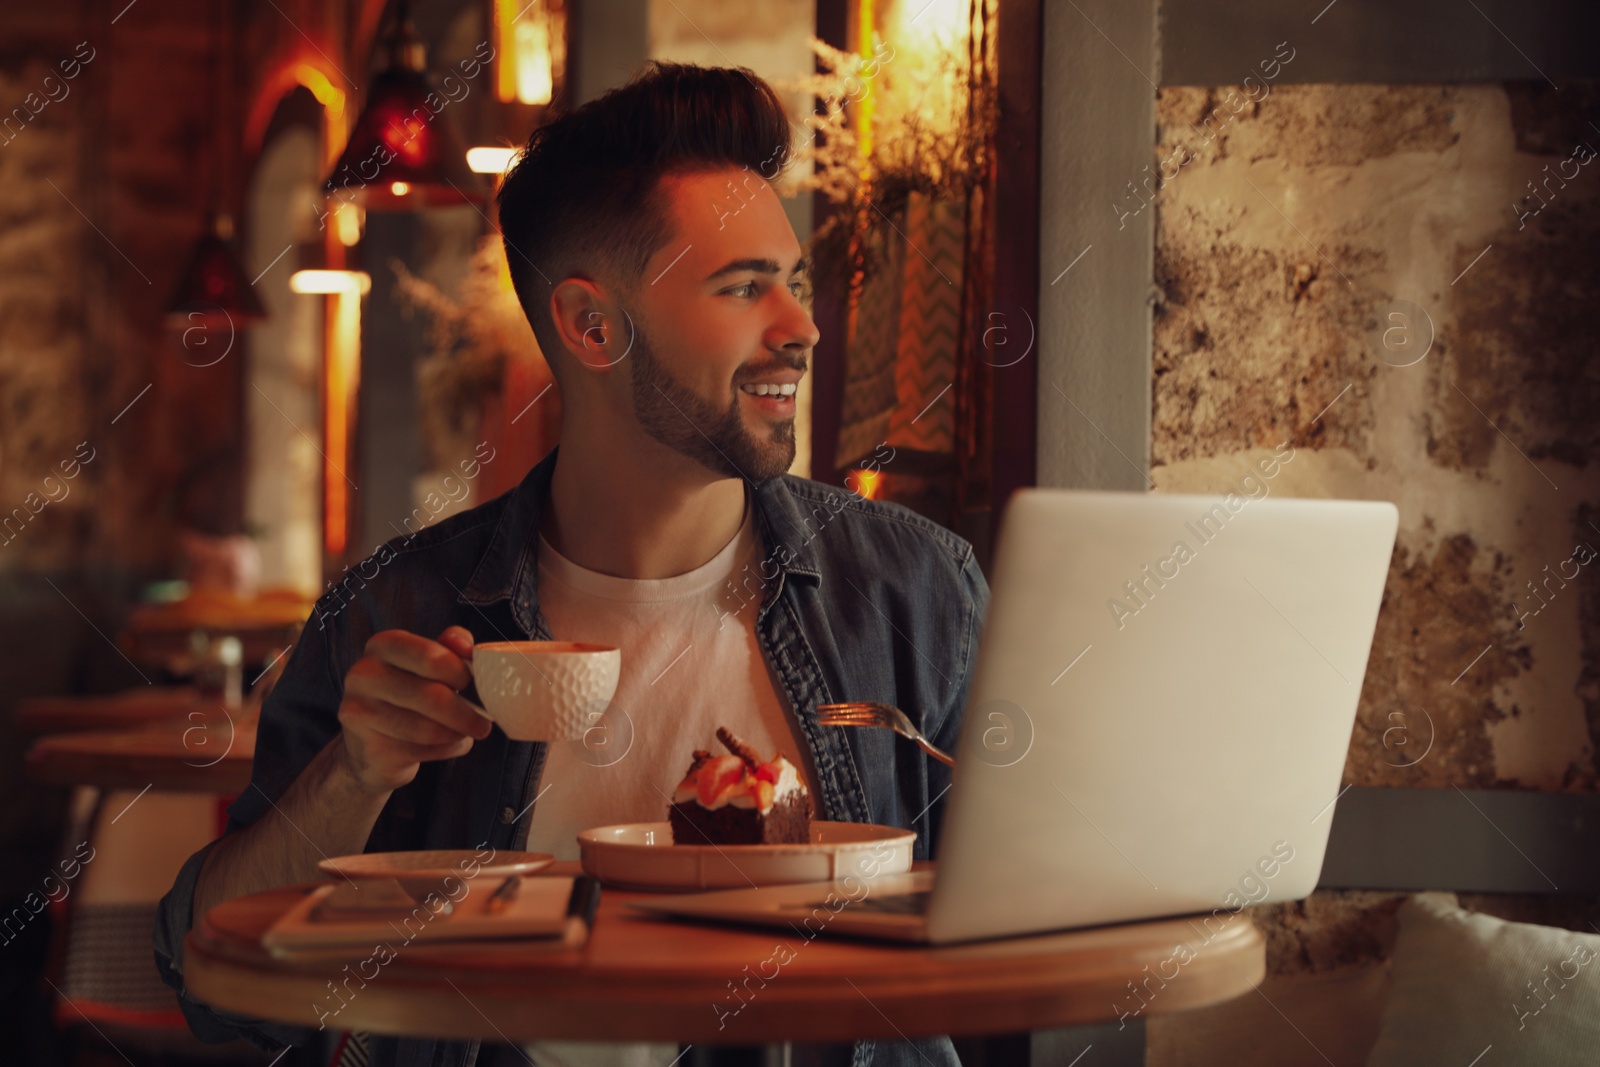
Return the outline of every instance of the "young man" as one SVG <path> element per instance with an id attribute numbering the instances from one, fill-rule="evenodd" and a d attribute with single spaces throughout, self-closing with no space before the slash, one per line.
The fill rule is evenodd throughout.
<path id="1" fill-rule="evenodd" d="M 812 791 L 819 818 L 892 824 L 917 830 L 916 857 L 927 857 L 937 833 L 949 771 L 891 732 L 820 727 L 816 705 L 845 699 L 887 701 L 907 711 L 938 746 L 954 749 L 989 591 L 967 542 L 910 511 L 785 474 L 795 455 L 793 387 L 807 370 L 817 331 L 801 300 L 802 250 L 769 184 L 787 158 L 791 128 L 775 92 L 748 71 L 656 64 L 630 83 L 536 131 L 500 193 L 500 221 L 515 289 L 562 391 L 560 444 L 509 494 L 387 546 L 321 602 L 261 714 L 252 786 L 231 806 L 228 833 L 189 860 L 162 906 L 155 943 L 164 977 L 182 993 L 182 939 L 196 916 L 234 896 L 317 878 L 316 861 L 337 854 L 421 848 L 527 848 L 575 858 L 575 832 L 592 825 L 661 819 L 693 752 L 725 724 L 764 753 L 787 752 Z M 610 643 L 622 649 L 622 678 L 607 714 L 582 742 L 511 742 L 464 699 L 475 641 L 554 638 Z M 481 1065 L 476 1042 L 370 1039 L 372 1065 Z M 304 1032 L 214 1011 L 184 994 L 182 1004 L 197 1034 L 222 1038 L 244 1033 L 274 1049 Z M 855 1044 L 854 1064 L 957 1064 L 948 1038 Z M 340 1031 L 344 1000 L 331 995 L 317 1013 L 325 1027 Z M 598 1063 L 607 1046 L 561 1046 L 560 1055 Z"/>

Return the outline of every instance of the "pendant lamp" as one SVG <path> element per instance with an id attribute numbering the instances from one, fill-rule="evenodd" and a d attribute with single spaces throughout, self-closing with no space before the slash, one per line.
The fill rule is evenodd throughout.
<path id="1" fill-rule="evenodd" d="M 206 213 L 203 230 L 167 308 L 169 323 L 184 330 L 196 324 L 198 318 L 225 319 L 239 326 L 266 318 L 265 309 L 242 265 L 233 238 L 233 219 L 216 205 L 225 201 L 223 162 L 230 157 L 231 146 L 211 155 L 218 161 L 215 171 L 208 167 L 210 209 Z M 212 27 L 211 78 L 214 87 L 208 109 L 208 131 L 214 139 L 220 127 L 221 100 L 226 99 L 226 82 L 221 76 L 220 54 L 230 37 L 214 19 Z"/>
<path id="2" fill-rule="evenodd" d="M 342 202 L 362 202 L 367 210 L 404 211 L 430 206 L 475 202 L 482 200 L 481 181 L 466 164 L 466 143 L 447 114 L 448 98 L 437 91 L 426 75 L 425 49 L 408 16 L 408 3 L 401 2 L 386 39 L 387 67 L 373 79 L 366 103 L 325 186 L 325 194 Z"/>
<path id="3" fill-rule="evenodd" d="M 242 267 L 233 240 L 233 226 L 230 216 L 213 210 L 207 213 L 205 228 L 183 273 L 177 290 L 168 308 L 168 314 L 174 321 L 186 326 L 192 322 L 192 316 L 225 317 L 240 325 L 264 319 L 266 314 L 259 297 Z"/>

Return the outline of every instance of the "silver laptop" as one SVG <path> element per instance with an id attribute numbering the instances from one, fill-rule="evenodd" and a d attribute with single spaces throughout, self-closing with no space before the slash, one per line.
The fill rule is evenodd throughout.
<path id="1" fill-rule="evenodd" d="M 1391 503 L 1026 489 L 1014 495 L 1005 515 L 993 569 L 992 594 L 933 870 L 879 876 L 846 893 L 839 882 L 714 891 L 637 902 L 653 913 L 792 927 L 802 915 L 821 914 L 832 933 L 943 943 L 1302 899 L 1318 881 L 1396 533 L 1399 513 Z"/>

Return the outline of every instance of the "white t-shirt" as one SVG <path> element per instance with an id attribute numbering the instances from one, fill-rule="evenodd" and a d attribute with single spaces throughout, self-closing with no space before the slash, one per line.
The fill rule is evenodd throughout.
<path id="1" fill-rule="evenodd" d="M 665 820 L 673 791 L 687 771 L 695 748 L 726 752 L 714 733 L 722 725 L 753 746 L 764 759 L 781 749 L 815 797 L 810 754 L 798 732 L 791 709 L 757 643 L 754 615 L 766 592 L 760 577 L 763 548 L 747 496 L 745 518 L 736 536 L 707 563 L 685 574 L 651 581 L 620 578 L 585 569 L 560 555 L 540 537 L 537 596 L 554 639 L 608 644 L 621 649 L 620 678 L 611 705 L 583 740 L 550 743 L 541 775 L 526 849 L 572 860 L 579 856 L 575 834 L 591 826 Z M 677 1044 L 544 1041 L 524 1044 L 524 1052 L 536 1067 L 666 1067 L 678 1058 Z"/>
<path id="2" fill-rule="evenodd" d="M 744 521 L 734 538 L 703 566 L 671 578 L 644 580 L 621 578 L 585 569 L 560 555 L 541 536 L 538 560 L 539 603 L 554 639 L 608 644 L 621 649 L 620 678 L 611 705 L 582 739 L 549 745 L 533 809 L 527 849 L 573 860 L 579 856 L 575 835 L 584 828 L 620 823 L 665 821 L 672 792 L 688 770 L 695 748 L 726 753 L 714 733 L 722 725 L 749 743 L 764 759 L 781 750 L 815 794 L 811 760 L 785 696 L 758 646 L 754 617 L 766 590 L 760 578 L 762 545 L 747 498 Z"/>

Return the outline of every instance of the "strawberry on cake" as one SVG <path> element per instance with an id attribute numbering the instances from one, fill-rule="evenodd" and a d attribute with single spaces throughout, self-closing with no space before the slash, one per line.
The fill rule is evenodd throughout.
<path id="1" fill-rule="evenodd" d="M 809 843 L 813 802 L 796 769 L 780 752 L 763 762 L 753 748 L 721 726 L 715 735 L 732 754 L 717 756 L 706 750 L 695 750 L 689 771 L 676 790 L 668 813 L 674 844 L 699 845 Z"/>

